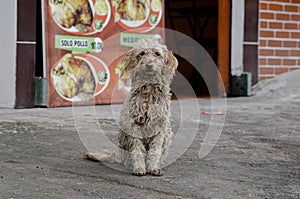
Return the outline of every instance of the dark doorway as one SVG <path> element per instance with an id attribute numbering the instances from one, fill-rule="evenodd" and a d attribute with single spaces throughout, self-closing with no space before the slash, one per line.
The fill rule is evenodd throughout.
<path id="1" fill-rule="evenodd" d="M 190 37 L 199 43 L 207 52 L 215 63 L 217 63 L 218 55 L 218 0 L 167 0 L 165 1 L 166 11 L 166 28 L 178 31 Z M 187 60 L 179 56 L 178 55 L 179 65 L 178 71 L 183 74 L 193 88 L 197 96 L 209 96 L 209 94 L 206 83 L 201 75 Z M 178 49 L 189 50 L 190 60 L 195 59 L 194 63 L 198 63 L 196 67 L 205 67 L 205 60 L 199 60 L 199 52 L 191 47 L 187 41 L 181 41 L 179 40 L 175 42 Z M 215 75 L 212 74 L 212 82 Z"/>

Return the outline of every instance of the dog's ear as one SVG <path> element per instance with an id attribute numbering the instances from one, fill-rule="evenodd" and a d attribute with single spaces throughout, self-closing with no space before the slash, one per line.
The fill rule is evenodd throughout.
<path id="1" fill-rule="evenodd" d="M 124 64 L 124 68 L 125 72 L 127 72 L 136 66 L 137 62 L 137 60 L 135 54 L 136 54 L 134 49 L 133 49 L 129 51 L 123 56 L 122 63 Z"/>
<path id="2" fill-rule="evenodd" d="M 172 51 L 168 51 L 166 54 L 165 60 L 166 66 L 172 68 L 176 69 L 178 66 L 178 62 Z"/>

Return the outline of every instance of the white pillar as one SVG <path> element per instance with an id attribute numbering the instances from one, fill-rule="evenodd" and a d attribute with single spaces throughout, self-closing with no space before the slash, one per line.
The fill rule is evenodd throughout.
<path id="1" fill-rule="evenodd" d="M 244 49 L 243 51 L 244 31 L 244 20 L 245 4 L 245 0 L 232 0 L 232 14 L 231 45 L 231 74 L 234 75 L 241 75 L 242 72 L 243 74 L 243 55 Z"/>
<path id="2" fill-rule="evenodd" d="M 15 107 L 16 89 L 16 51 L 17 29 L 17 0 L 9 0 L 1 1 L 0 12 L 0 25 L 1 29 L 0 34 L 0 45 L 1 43 L 0 52 L 0 107 L 11 108 Z"/>

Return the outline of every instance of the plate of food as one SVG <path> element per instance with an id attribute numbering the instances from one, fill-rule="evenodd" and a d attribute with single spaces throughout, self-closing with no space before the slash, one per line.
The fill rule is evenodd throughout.
<path id="1" fill-rule="evenodd" d="M 119 60 L 115 66 L 114 71 L 118 78 L 117 87 L 118 90 L 123 89 L 124 89 L 128 92 L 129 92 L 131 87 L 131 83 L 130 79 L 128 75 L 125 71 L 125 66 L 121 59 L 120 62 Z"/>
<path id="2" fill-rule="evenodd" d="M 90 99 L 95 96 L 103 92 L 108 85 L 110 80 L 110 74 L 107 65 L 103 61 L 98 58 L 91 55 L 80 54 L 74 55 L 70 53 L 67 53 L 55 64 L 51 71 L 51 80 L 54 88 L 59 96 L 65 100 L 73 102 L 85 101 Z"/>
<path id="3" fill-rule="evenodd" d="M 129 30 L 135 28 L 146 28 L 145 32 L 149 31 L 155 27 L 161 21 L 162 15 L 162 9 L 163 9 L 161 0 L 112 0 L 112 8 L 113 6 L 112 12 L 114 17 L 114 21 L 124 28 L 124 29 Z"/>
<path id="4" fill-rule="evenodd" d="M 49 0 L 49 9 L 55 23 L 63 30 L 70 33 L 80 35 L 90 35 L 95 33 L 100 32 L 105 28 L 109 21 L 111 14 L 111 9 L 108 0 Z"/>

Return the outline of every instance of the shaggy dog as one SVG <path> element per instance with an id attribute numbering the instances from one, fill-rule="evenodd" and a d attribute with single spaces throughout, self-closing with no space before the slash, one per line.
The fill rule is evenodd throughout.
<path id="1" fill-rule="evenodd" d="M 156 176 L 160 176 L 161 172 L 162 160 L 166 157 L 168 148 L 173 134 L 170 127 L 170 101 L 171 97 L 170 88 L 170 83 L 172 82 L 178 63 L 172 52 L 168 50 L 166 46 L 150 39 L 142 39 L 135 47 L 125 54 L 122 60 L 125 66 L 125 72 L 129 75 L 131 82 L 131 89 L 129 95 L 124 103 L 120 114 L 119 125 L 119 132 L 118 139 L 120 150 L 117 152 L 110 152 L 106 151 L 100 152 L 86 152 L 85 155 L 87 158 L 100 161 L 105 160 L 112 160 L 124 163 L 132 163 L 132 171 L 134 175 L 141 176 L 147 173 Z"/>

